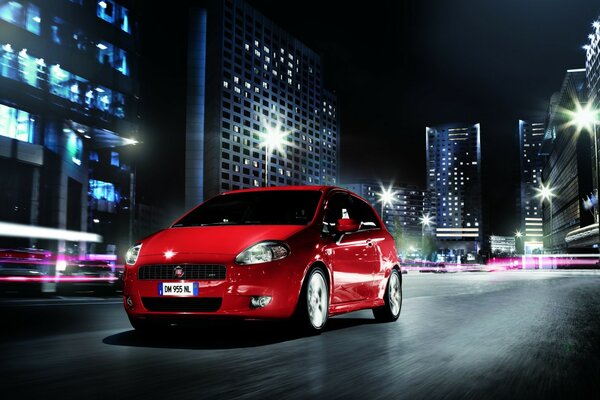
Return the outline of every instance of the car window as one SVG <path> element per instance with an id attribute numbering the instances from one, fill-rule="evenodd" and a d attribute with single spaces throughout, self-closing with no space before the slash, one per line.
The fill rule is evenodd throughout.
<path id="1" fill-rule="evenodd" d="M 329 199 L 326 204 L 326 208 L 323 223 L 323 233 L 334 233 L 335 229 L 334 228 L 337 224 L 338 219 L 345 218 L 349 218 L 349 214 L 348 210 L 350 206 L 349 197 L 346 193 L 334 193 Z"/>
<path id="2" fill-rule="evenodd" d="M 306 225 L 312 221 L 322 193 L 315 190 L 278 190 L 276 191 L 259 191 L 234 193 L 216 196 L 199 206 L 174 224 L 173 227 L 221 225 Z"/>
<path id="3" fill-rule="evenodd" d="M 361 229 L 370 229 L 379 227 L 378 220 L 371 208 L 367 203 L 355 197 L 345 193 L 336 193 L 327 201 L 323 225 L 323 233 L 335 233 L 334 229 L 339 219 L 350 218 L 360 222 L 361 224 Z"/>
<path id="4" fill-rule="evenodd" d="M 357 220 L 361 222 L 361 229 L 366 229 L 379 228 L 380 226 L 379 221 L 372 207 L 361 199 L 352 196 L 353 204 L 352 203 L 353 216 L 352 218 Z"/>

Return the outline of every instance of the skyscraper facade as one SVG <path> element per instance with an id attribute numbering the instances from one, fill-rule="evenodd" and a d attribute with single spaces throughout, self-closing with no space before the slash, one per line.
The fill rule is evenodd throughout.
<path id="1" fill-rule="evenodd" d="M 578 252 L 592 247 L 597 241 L 597 227 L 594 235 L 594 219 L 593 212 L 585 207 L 586 200 L 593 192 L 592 153 L 593 143 L 590 133 L 580 130 L 569 112 L 577 109 L 578 105 L 586 105 L 587 99 L 586 69 L 572 69 L 567 71 L 560 90 L 553 95 L 548 112 L 544 140 L 541 147 L 543 153 L 548 154 L 548 159 L 543 169 L 542 178 L 545 186 L 549 188 L 552 194 L 543 201 L 543 217 L 544 251 L 552 253 Z"/>
<path id="2" fill-rule="evenodd" d="M 600 102 L 598 95 L 600 91 L 600 18 L 593 22 L 593 31 L 588 35 L 589 43 L 584 46 L 586 53 L 586 62 L 585 69 L 589 96 L 596 107 Z"/>
<path id="3" fill-rule="evenodd" d="M 519 120 L 518 130 L 520 157 L 520 193 L 519 200 L 520 222 L 520 230 L 522 237 L 518 239 L 517 247 L 519 252 L 530 254 L 543 252 L 543 221 L 542 206 L 539 191 L 542 180 L 542 171 L 546 157 L 541 152 L 541 147 L 545 131 L 544 117 Z"/>
<path id="4" fill-rule="evenodd" d="M 465 258 L 467 254 L 477 255 L 483 244 L 481 169 L 481 155 L 480 124 L 449 124 L 426 128 L 427 189 L 430 194 L 429 210 L 435 227 L 435 237 L 439 247 L 449 259 Z"/>
<path id="5" fill-rule="evenodd" d="M 592 23 L 593 31 L 588 35 L 589 43 L 584 46 L 586 53 L 586 67 L 585 65 L 589 103 L 591 103 L 591 110 L 600 110 L 600 17 Z M 599 169 L 598 160 L 600 160 L 600 138 L 598 134 L 598 121 L 594 121 L 593 125 L 585 128 L 592 129 L 593 136 L 596 140 L 596 144 L 595 148 L 596 156 L 593 162 L 594 172 L 593 176 L 594 180 L 594 190 L 597 190 L 599 186 Z M 596 205 L 596 214 L 599 215 L 598 210 Z M 596 119 L 598 119 L 598 115 L 596 111 Z"/>
<path id="6" fill-rule="evenodd" d="M 104 243 L 95 245 L 93 251 L 114 253 L 119 245 L 127 246 L 130 220 L 130 168 L 125 147 L 134 143 L 138 128 L 137 105 L 138 83 L 136 51 L 136 28 L 129 3 L 112 0 L 14 0 L 0 2 L 0 187 L 0 220 L 22 224 L 99 233 L 104 237 Z M 27 240 L 14 245 L 40 245 L 47 247 L 84 246 L 82 244 L 58 242 L 38 243 Z"/>
<path id="7" fill-rule="evenodd" d="M 211 196 L 227 190 L 273 185 L 317 185 L 338 183 L 338 151 L 340 131 L 338 106 L 335 95 L 324 88 L 321 59 L 319 55 L 241 0 L 206 0 L 201 7 L 190 9 L 190 20 L 188 80 L 189 85 L 186 136 L 186 207 L 190 207 Z M 269 145 L 269 135 L 278 136 L 283 142 L 276 146 Z"/>

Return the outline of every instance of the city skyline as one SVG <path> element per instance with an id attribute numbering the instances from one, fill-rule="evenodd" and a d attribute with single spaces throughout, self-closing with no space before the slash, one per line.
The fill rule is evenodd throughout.
<path id="1" fill-rule="evenodd" d="M 480 121 L 483 133 L 482 148 L 484 203 L 496 211 L 490 217 L 489 229 L 495 234 L 511 234 L 518 227 L 516 203 L 505 198 L 517 198 L 519 177 L 518 120 L 534 113 L 545 113 L 551 94 L 557 90 L 566 69 L 583 66 L 585 62 L 585 44 L 593 21 L 600 10 L 586 2 L 524 5 L 508 2 L 496 7 L 467 3 L 451 7 L 447 5 L 431 8 L 415 3 L 383 3 L 382 9 L 365 8 L 360 11 L 327 3 L 312 7 L 310 1 L 290 14 L 268 2 L 248 2 L 251 5 L 322 55 L 324 66 L 324 83 L 336 91 L 340 104 L 341 129 L 344 137 L 340 149 L 340 178 L 342 182 L 360 179 L 377 179 L 425 186 L 425 153 L 411 149 L 423 149 L 422 131 L 425 126 L 460 121 Z M 143 113 L 156 123 L 146 123 L 144 129 L 151 140 L 145 143 L 153 161 L 182 150 L 183 144 L 166 138 L 168 132 L 180 134 L 185 128 L 184 83 L 170 76 L 185 76 L 185 67 L 181 62 L 152 55 L 152 63 L 141 72 L 151 87 L 142 88 Z M 155 54 L 158 48 L 184 53 L 187 31 L 184 25 L 167 22 L 187 20 L 186 11 L 180 8 L 163 10 L 160 16 L 151 10 L 141 8 L 140 25 L 158 23 L 164 19 L 168 28 L 160 32 L 146 32 L 142 53 Z M 163 204 L 174 207 L 181 199 L 175 193 L 183 187 L 183 171 L 172 162 L 164 162 L 166 179 L 163 188 L 167 199 Z M 463 11 L 470 5 L 487 24 L 477 24 L 466 30 L 452 29 L 441 15 L 445 12 L 459 22 L 467 18 Z M 511 24 L 511 37 L 520 37 L 519 41 L 502 42 L 494 36 L 500 23 Z M 553 28 L 546 35 L 531 29 L 529 21 L 541 19 Z M 345 29 L 353 21 L 359 21 L 363 29 L 356 31 Z M 566 17 L 572 29 L 565 31 L 557 22 Z M 457 42 L 450 54 L 441 40 Z M 495 9 L 504 18 L 503 22 L 493 19 Z M 154 182 L 156 176 L 139 177 L 144 182 Z M 458 64 L 466 59 L 471 60 L 461 69 Z M 444 54 L 444 62 L 436 61 L 439 54 Z M 166 83 L 157 82 L 165 76 Z"/>

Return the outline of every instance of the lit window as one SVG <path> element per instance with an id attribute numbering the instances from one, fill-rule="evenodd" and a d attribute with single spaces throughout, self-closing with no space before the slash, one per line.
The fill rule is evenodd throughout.
<path id="1" fill-rule="evenodd" d="M 96 44 L 96 48 L 98 49 L 97 53 L 97 57 L 98 61 L 102 64 L 113 66 L 114 62 L 114 46 L 107 42 L 101 41 Z"/>
<path id="2" fill-rule="evenodd" d="M 34 133 L 34 127 L 35 119 L 30 116 L 27 112 L 0 104 L 0 135 L 26 142 L 33 143 Z"/>
<path id="3" fill-rule="evenodd" d="M 118 167 L 120 166 L 119 153 L 113 151 L 112 153 L 111 151 L 111 165 L 114 166 Z"/>
<path id="4" fill-rule="evenodd" d="M 106 182 L 98 180 L 90 179 L 89 182 L 89 194 L 93 199 L 103 201 L 118 203 L 119 201 L 119 194 L 115 190 L 113 183 Z"/>
<path id="5" fill-rule="evenodd" d="M 40 25 L 41 21 L 39 7 L 31 3 L 15 1 L 4 1 L 0 2 L 0 19 L 17 26 L 24 28 L 30 32 L 39 35 L 40 33 Z"/>
<path id="6" fill-rule="evenodd" d="M 115 48 L 115 56 L 114 65 L 113 63 L 114 68 L 122 74 L 126 76 L 129 76 L 129 70 L 128 57 L 127 52 L 126 52 L 122 49 L 118 48 Z"/>
<path id="7" fill-rule="evenodd" d="M 127 33 L 131 33 L 131 29 L 129 21 L 129 13 L 128 9 L 122 6 L 120 6 L 119 16 L 120 18 L 120 26 L 121 30 Z"/>
<path id="8" fill-rule="evenodd" d="M 101 0 L 97 2 L 97 16 L 102 19 L 110 23 L 114 23 L 115 15 L 115 3 L 111 0 Z"/>

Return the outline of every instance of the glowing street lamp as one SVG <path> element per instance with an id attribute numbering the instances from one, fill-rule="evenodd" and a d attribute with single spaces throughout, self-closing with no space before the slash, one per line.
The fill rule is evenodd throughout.
<path id="1" fill-rule="evenodd" d="M 517 230 L 515 233 L 515 237 L 518 239 L 522 238 L 523 235 L 521 231 Z"/>
<path id="2" fill-rule="evenodd" d="M 394 192 L 391 185 L 387 189 L 382 187 L 381 186 L 381 191 L 382 192 L 378 193 L 379 199 L 378 201 L 381 202 L 381 218 L 384 219 L 384 209 L 386 205 L 388 205 L 392 206 L 396 199 L 395 197 L 397 193 L 395 190 Z"/>
<path id="3" fill-rule="evenodd" d="M 552 197 L 556 196 L 553 192 L 554 189 L 549 187 L 550 186 L 546 186 L 542 183 L 539 188 L 536 189 L 537 193 L 538 191 L 537 197 L 541 198 L 542 201 L 547 200 L 551 202 Z"/>
<path id="4" fill-rule="evenodd" d="M 550 233 L 553 229 L 553 205 L 552 198 L 557 196 L 553 193 L 554 189 L 541 183 L 540 187 L 535 190 L 539 193 L 535 196 L 538 197 L 542 203 L 546 200 L 549 202 L 550 208 Z"/>
<path id="5" fill-rule="evenodd" d="M 420 218 L 420 222 L 423 228 L 426 226 L 429 227 L 433 221 L 433 218 L 428 214 L 423 214 Z"/>
<path id="6" fill-rule="evenodd" d="M 279 125 L 276 127 L 271 127 L 269 124 L 266 128 L 266 132 L 262 136 L 261 147 L 265 147 L 265 187 L 269 187 L 269 162 L 271 154 L 275 151 L 281 154 L 285 154 L 284 144 L 286 143 L 286 139 L 290 132 L 286 132 L 281 130 Z"/>
<path id="7" fill-rule="evenodd" d="M 425 235 L 424 233 L 426 225 L 428 227 L 432 224 L 433 220 L 433 218 L 427 213 L 428 214 L 423 214 L 420 218 L 420 222 L 422 226 L 422 237 L 421 250 L 423 257 L 425 256 L 424 251 L 425 253 Z"/>

